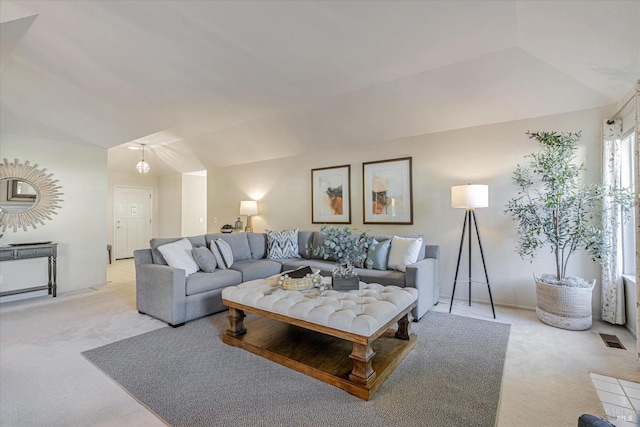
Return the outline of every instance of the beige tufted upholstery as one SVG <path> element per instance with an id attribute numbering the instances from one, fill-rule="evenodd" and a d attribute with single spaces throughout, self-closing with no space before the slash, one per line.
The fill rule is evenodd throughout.
<path id="1" fill-rule="evenodd" d="M 377 284 L 360 284 L 360 290 L 347 292 L 329 291 L 320 292 L 316 289 L 306 292 L 284 290 L 277 287 L 272 280 L 259 279 L 223 289 L 222 298 L 226 300 L 318 324 L 347 332 L 369 337 L 401 311 L 416 301 L 418 294 L 416 288 L 402 288 L 395 286 L 384 286 Z"/>

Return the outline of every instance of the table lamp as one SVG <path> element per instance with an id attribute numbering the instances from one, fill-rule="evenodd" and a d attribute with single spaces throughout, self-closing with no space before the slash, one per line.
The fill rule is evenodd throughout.
<path id="1" fill-rule="evenodd" d="M 247 220 L 245 230 L 245 232 L 253 232 L 252 225 L 251 216 L 258 213 L 257 205 L 257 201 L 241 201 L 240 210 L 238 214 L 247 216 Z"/>

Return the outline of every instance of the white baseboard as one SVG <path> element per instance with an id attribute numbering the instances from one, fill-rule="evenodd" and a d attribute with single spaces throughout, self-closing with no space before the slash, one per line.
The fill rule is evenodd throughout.
<path id="1" fill-rule="evenodd" d="M 38 291 L 28 292 L 0 297 L 0 304 L 10 302 L 39 297 L 48 295 L 48 290 L 40 290 Z"/>
<path id="2" fill-rule="evenodd" d="M 530 311 L 534 311 L 537 309 L 534 307 L 523 306 L 508 304 L 494 302 L 494 307 L 500 307 Z M 487 300 L 472 299 L 471 300 L 472 303 L 485 304 L 491 306 L 491 301 Z M 451 302 L 451 296 L 439 299 L 439 303 L 449 305 Z M 468 302 L 468 298 L 455 298 L 454 301 L 457 302 Z"/>

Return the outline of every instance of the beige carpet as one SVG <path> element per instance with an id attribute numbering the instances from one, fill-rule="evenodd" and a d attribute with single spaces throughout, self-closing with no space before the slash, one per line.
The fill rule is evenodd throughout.
<path id="1" fill-rule="evenodd" d="M 98 370 L 79 353 L 165 326 L 162 322 L 138 314 L 135 308 L 135 292 L 132 261 L 116 261 L 109 271 L 112 283 L 95 289 L 75 294 L 60 294 L 57 298 L 43 297 L 32 300 L 0 304 L 0 426 L 159 426 L 164 425 L 159 419 Z M 604 411 L 588 372 L 640 382 L 640 368 L 633 351 L 605 348 L 597 332 L 617 334 L 627 349 L 635 349 L 635 340 L 624 328 L 596 322 L 590 331 L 580 332 L 565 331 L 540 324 L 533 312 L 497 307 L 498 321 L 512 324 L 505 363 L 497 423 L 499 427 L 525 426 L 559 426 L 576 427 L 579 414 L 587 412 L 605 417 Z M 471 307 L 454 303 L 453 313 L 491 320 L 491 307 L 475 303 Z M 435 310 L 448 311 L 448 301 L 444 301 Z M 123 274 L 113 275 L 113 269 L 123 269 Z"/>

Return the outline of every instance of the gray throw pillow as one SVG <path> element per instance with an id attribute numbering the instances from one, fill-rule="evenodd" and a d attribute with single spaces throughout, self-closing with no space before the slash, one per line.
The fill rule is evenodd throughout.
<path id="1" fill-rule="evenodd" d="M 388 264 L 388 259 L 390 250 L 391 240 L 386 240 L 379 242 L 376 240 L 374 240 L 374 245 L 368 249 L 367 256 L 371 263 L 366 262 L 367 268 L 379 270 L 387 270 Z"/>
<path id="2" fill-rule="evenodd" d="M 200 269 L 205 272 L 210 273 L 214 272 L 217 266 L 216 260 L 212 252 L 206 247 L 198 247 L 193 249 L 192 255 L 196 263 Z"/>

